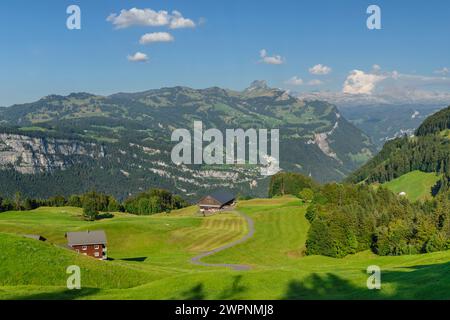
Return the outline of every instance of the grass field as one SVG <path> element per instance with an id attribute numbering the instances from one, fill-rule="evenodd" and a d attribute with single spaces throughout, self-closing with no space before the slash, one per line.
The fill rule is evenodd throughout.
<path id="1" fill-rule="evenodd" d="M 243 264 L 251 266 L 250 271 L 235 271 L 225 268 L 196 266 L 190 263 L 190 259 L 198 254 L 238 239 L 247 233 L 247 226 L 244 219 L 235 213 L 231 212 L 204 218 L 195 215 L 196 208 L 188 208 L 171 213 L 145 217 L 116 214 L 114 218 L 101 220 L 93 223 L 82 221 L 80 209 L 70 208 L 42 208 L 28 212 L 9 212 L 0 214 L 0 299 L 450 299 L 450 252 L 396 257 L 379 257 L 367 251 L 341 259 L 316 256 L 304 256 L 305 239 L 309 225 L 304 216 L 305 208 L 296 197 L 283 197 L 278 199 L 241 201 L 237 209 L 252 218 L 255 224 L 255 236 L 248 241 L 204 259 L 208 263 L 222 263 Z M 108 251 L 111 261 L 96 261 L 57 246 L 65 243 L 64 231 L 104 229 L 109 239 Z M 65 287 L 67 277 L 66 268 L 70 265 L 78 265 L 81 269 L 82 290 L 69 291 Z M 382 271 L 382 289 L 373 291 L 366 288 L 367 275 L 366 270 L 369 265 L 379 265 Z M 49 244 L 17 236 L 26 233 L 41 234 L 49 239 Z"/>
<path id="2" fill-rule="evenodd" d="M 439 179 L 439 176 L 435 173 L 427 173 L 419 171 L 412 171 L 398 178 L 388 182 L 382 185 L 397 194 L 405 192 L 408 199 L 412 201 L 431 199 L 431 189 L 436 183 Z"/>

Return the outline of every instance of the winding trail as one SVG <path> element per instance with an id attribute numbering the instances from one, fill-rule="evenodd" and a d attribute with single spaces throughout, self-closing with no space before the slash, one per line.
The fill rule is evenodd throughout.
<path id="1" fill-rule="evenodd" d="M 237 211 L 238 214 L 245 218 L 248 226 L 248 233 L 242 238 L 225 245 L 217 248 L 210 251 L 205 252 L 199 255 L 192 258 L 191 263 L 202 266 L 211 267 L 227 267 L 238 271 L 247 270 L 251 270 L 250 266 L 245 265 L 231 264 L 219 264 L 205 263 L 200 260 L 204 258 L 212 255 L 240 244 L 245 242 L 254 236 L 255 233 L 254 222 L 250 217 L 242 213 Z"/>

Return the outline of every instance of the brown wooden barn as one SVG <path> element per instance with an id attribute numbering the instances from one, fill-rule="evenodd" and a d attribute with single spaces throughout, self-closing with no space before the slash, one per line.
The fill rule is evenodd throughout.
<path id="1" fill-rule="evenodd" d="M 236 198 L 233 194 L 223 191 L 220 191 L 213 193 L 202 198 L 198 203 L 201 212 L 214 212 L 222 210 L 226 208 L 234 205 Z"/>
<path id="2" fill-rule="evenodd" d="M 107 260 L 107 242 L 106 235 L 104 231 L 86 231 L 84 232 L 70 232 L 66 233 L 66 237 L 68 242 L 68 246 L 77 252 L 81 254 L 102 260 Z"/>

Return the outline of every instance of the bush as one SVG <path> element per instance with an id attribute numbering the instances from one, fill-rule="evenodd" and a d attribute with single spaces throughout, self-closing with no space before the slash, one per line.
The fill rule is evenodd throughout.
<path id="1" fill-rule="evenodd" d="M 313 200 L 314 196 L 314 191 L 312 189 L 308 188 L 305 188 L 299 192 L 299 198 L 306 202 L 311 202 Z"/>
<path id="2" fill-rule="evenodd" d="M 180 197 L 176 195 L 173 195 L 169 192 L 165 190 L 159 189 L 152 189 L 148 191 L 137 195 L 126 200 L 124 204 L 124 210 L 129 213 L 140 215 L 148 215 L 165 212 L 185 207 L 189 204 Z"/>
<path id="3" fill-rule="evenodd" d="M 300 174 L 294 173 L 289 173 L 283 172 L 272 176 L 269 187 L 269 197 L 280 196 L 289 194 L 298 196 L 299 192 L 306 188 L 314 189 L 319 185 L 310 178 Z"/>

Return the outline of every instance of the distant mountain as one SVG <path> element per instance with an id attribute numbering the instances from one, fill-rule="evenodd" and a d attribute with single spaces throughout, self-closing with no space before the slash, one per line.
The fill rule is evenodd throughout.
<path id="1" fill-rule="evenodd" d="M 176 165 L 171 162 L 170 153 L 175 143 L 171 142 L 171 134 L 174 129 L 183 128 L 192 132 L 194 120 L 203 121 L 204 129 L 215 128 L 221 129 L 250 128 L 280 129 L 280 166 L 282 170 L 298 172 L 308 175 L 319 181 L 340 180 L 372 157 L 375 149 L 367 136 L 343 117 L 334 105 L 320 101 L 302 101 L 290 95 L 285 91 L 268 87 L 264 81 L 255 81 L 250 87 L 240 92 L 216 87 L 198 90 L 185 87 L 164 88 L 135 93 L 120 93 L 105 97 L 86 93 L 74 93 L 67 96 L 50 95 L 36 102 L 13 106 L 0 110 L 0 194 L 10 194 L 18 190 L 27 195 L 42 197 L 57 194 L 69 194 L 94 189 L 107 192 L 122 198 L 151 187 L 162 187 L 192 199 L 207 191 L 223 188 L 250 195 L 266 195 L 269 179 L 260 175 L 257 167 L 248 165 L 236 166 Z"/>
<path id="2" fill-rule="evenodd" d="M 433 189 L 433 194 L 448 190 L 450 179 L 450 106 L 427 118 L 423 123 L 416 131 L 414 136 L 398 138 L 386 143 L 381 152 L 366 164 L 349 176 L 347 181 L 356 183 L 360 182 L 375 183 L 373 182 L 382 183 L 391 181 L 413 171 L 432 172 L 439 174 L 441 178 Z"/>
<path id="3" fill-rule="evenodd" d="M 425 118 L 434 113 L 446 107 L 450 102 L 450 94 L 446 93 L 432 92 L 425 92 L 418 90 L 412 90 L 405 89 L 398 91 L 392 89 L 391 92 L 364 94 L 352 94 L 337 92 L 332 92 L 322 91 L 318 92 L 298 93 L 292 92 L 291 94 L 305 100 L 318 100 L 330 102 L 337 106 L 342 115 L 353 124 L 370 136 L 370 137 L 380 150 L 386 141 L 400 136 L 413 134 Z"/>
<path id="4" fill-rule="evenodd" d="M 442 105 L 422 105 L 413 104 L 409 105 L 372 105 L 348 107 L 344 106 L 338 107 L 342 114 L 353 124 L 369 135 L 377 146 L 381 148 L 386 141 L 405 135 L 412 135 L 422 122 L 430 115 L 445 107 Z"/>

